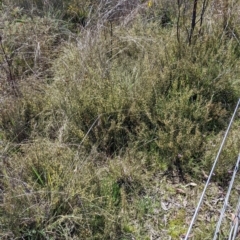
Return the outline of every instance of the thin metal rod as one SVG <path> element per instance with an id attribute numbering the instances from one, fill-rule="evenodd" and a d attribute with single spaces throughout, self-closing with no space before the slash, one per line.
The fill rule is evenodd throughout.
<path id="1" fill-rule="evenodd" d="M 236 225 L 232 223 L 231 230 L 230 228 L 230 233 L 228 239 L 228 240 L 232 240 L 232 235 L 234 231 L 234 226 Z"/>
<path id="2" fill-rule="evenodd" d="M 216 165 L 223 148 L 225 142 L 227 138 L 227 136 L 229 132 L 234 119 L 236 114 L 239 107 L 240 101 L 240 99 L 239 99 L 234 111 L 234 112 L 230 121 L 230 122 L 226 131 L 220 147 L 216 157 L 210 173 L 208 178 L 201 196 L 194 214 L 189 227 L 188 230 L 188 231 L 184 239 L 185 240 L 187 240 L 191 231 L 191 230 L 193 226 L 198 213 L 204 197 L 205 193 L 210 181 L 214 171 Z"/>
<path id="3" fill-rule="evenodd" d="M 235 224 L 233 236 L 232 240 L 235 240 L 237 235 L 238 228 L 239 224 L 239 220 L 240 219 L 236 218 L 236 224 Z"/>
<path id="4" fill-rule="evenodd" d="M 229 185 L 228 189 L 223 206 L 221 212 L 216 228 L 214 235 L 214 236 L 213 240 L 216 240 L 217 239 L 219 234 L 220 228 L 224 215 L 225 212 L 227 208 L 228 204 L 228 202 L 232 188 L 234 182 L 239 166 L 240 158 L 240 154 L 237 159 L 237 160 L 234 171 L 232 176 L 231 181 Z"/>
<path id="5" fill-rule="evenodd" d="M 231 228 L 228 240 L 234 240 L 236 236 L 236 229 L 238 229 L 239 221 L 240 213 L 239 215 L 240 209 L 240 196 L 239 198 L 235 212 L 235 218 L 233 219 Z"/>

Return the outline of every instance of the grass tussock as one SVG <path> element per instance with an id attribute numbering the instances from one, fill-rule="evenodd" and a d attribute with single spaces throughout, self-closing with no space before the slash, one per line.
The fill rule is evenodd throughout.
<path id="1" fill-rule="evenodd" d="M 210 4 L 195 9 L 200 21 L 195 23 L 191 4 L 168 1 L 132 1 L 130 5 L 124 3 L 85 1 L 80 4 L 76 1 L 52 1 L 13 1 L 3 2 L 1 19 L 3 23 L 1 33 L 0 60 L 1 64 L 0 113 L 0 239 L 170 239 L 178 239 L 185 234 L 194 208 L 203 188 L 202 183 L 209 170 L 239 95 L 239 50 L 237 5 L 229 6 L 229 15 L 224 15 L 226 11 Z M 215 201 L 224 191 L 239 150 L 238 119 L 233 127 L 216 170 L 210 194 L 200 214 L 200 219 L 194 231 L 194 239 L 210 239 L 218 217 L 219 201 Z M 227 221 L 223 228 L 223 234 L 227 231 Z M 238 199 L 233 195 L 231 206 Z M 225 17 L 219 22 L 219 12 Z"/>

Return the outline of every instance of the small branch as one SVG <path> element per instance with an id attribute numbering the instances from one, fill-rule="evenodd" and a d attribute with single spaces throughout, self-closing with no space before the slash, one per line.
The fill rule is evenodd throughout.
<path id="1" fill-rule="evenodd" d="M 189 45 L 191 45 L 191 42 L 195 26 L 196 26 L 196 20 L 197 12 L 197 8 L 198 0 L 194 0 L 192 15 L 192 20 L 190 33 L 189 38 Z"/>
<path id="2" fill-rule="evenodd" d="M 177 25 L 177 40 L 179 44 L 180 42 L 180 21 L 181 11 L 180 13 L 181 4 L 180 0 L 177 0 L 178 10 Z"/>
<path id="3" fill-rule="evenodd" d="M 3 67 L 5 71 L 7 74 L 7 81 L 10 85 L 13 91 L 15 96 L 19 96 L 19 92 L 16 88 L 16 82 L 14 76 L 12 72 L 12 62 L 8 57 L 6 52 L 5 51 L 2 41 L 2 36 L 0 36 L 0 47 L 2 51 L 4 58 L 4 59 L 7 64 L 7 68 Z"/>
<path id="4" fill-rule="evenodd" d="M 202 9 L 200 19 L 200 24 L 199 35 L 201 35 L 202 31 L 201 32 L 202 28 L 204 14 L 206 10 L 208 4 L 208 0 L 204 0 L 202 5 Z"/>

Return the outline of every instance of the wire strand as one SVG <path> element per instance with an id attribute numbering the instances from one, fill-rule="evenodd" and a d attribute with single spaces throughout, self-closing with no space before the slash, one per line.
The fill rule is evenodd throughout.
<path id="1" fill-rule="evenodd" d="M 239 166 L 240 158 L 240 154 L 237 159 L 235 168 L 232 176 L 231 181 L 228 188 L 227 194 L 225 198 L 225 199 L 221 212 L 218 223 L 217 224 L 216 229 L 215 231 L 213 240 L 216 240 L 218 237 L 221 225 L 224 215 L 225 212 L 227 208 L 228 204 L 228 202 L 232 188 L 234 182 Z"/>
<path id="2" fill-rule="evenodd" d="M 193 216 L 189 227 L 186 235 L 184 239 L 185 240 L 187 240 L 194 224 L 195 220 L 197 216 L 201 205 L 207 188 L 209 184 L 214 171 L 216 165 L 218 161 L 219 157 L 221 153 L 226 140 L 232 124 L 234 120 L 236 114 L 239 107 L 240 101 L 240 99 L 239 99 L 234 111 L 234 112 L 228 126 L 218 152 L 213 165 L 210 173 L 208 178 L 201 196 L 197 206 L 195 210 L 195 212 Z"/>
<path id="3" fill-rule="evenodd" d="M 234 240 L 236 238 L 237 232 L 239 225 L 240 209 L 240 196 L 238 202 L 235 212 L 236 214 L 235 213 L 235 218 L 233 219 L 231 228 L 228 240 Z"/>

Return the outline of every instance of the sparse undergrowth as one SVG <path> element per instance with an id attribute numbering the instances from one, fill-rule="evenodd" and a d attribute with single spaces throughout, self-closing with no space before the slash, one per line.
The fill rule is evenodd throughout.
<path id="1" fill-rule="evenodd" d="M 185 234 L 208 173 L 239 95 L 239 26 L 237 0 L 229 7 L 227 22 L 223 6 L 203 5 L 196 9 L 201 21 L 195 23 L 190 21 L 192 12 L 191 4 L 179 5 L 172 1 L 131 1 L 130 5 L 119 2 L 97 1 L 56 1 L 14 1 L 9 0 L 2 3 L 1 21 L 0 72 L 1 76 L 0 101 L 0 239 L 11 239 L 178 239 Z M 211 239 L 223 198 L 224 192 L 239 151 L 239 119 L 236 120 L 215 172 L 213 181 L 193 233 L 193 239 Z M 222 234 L 226 233 L 238 196 L 234 191 Z"/>

